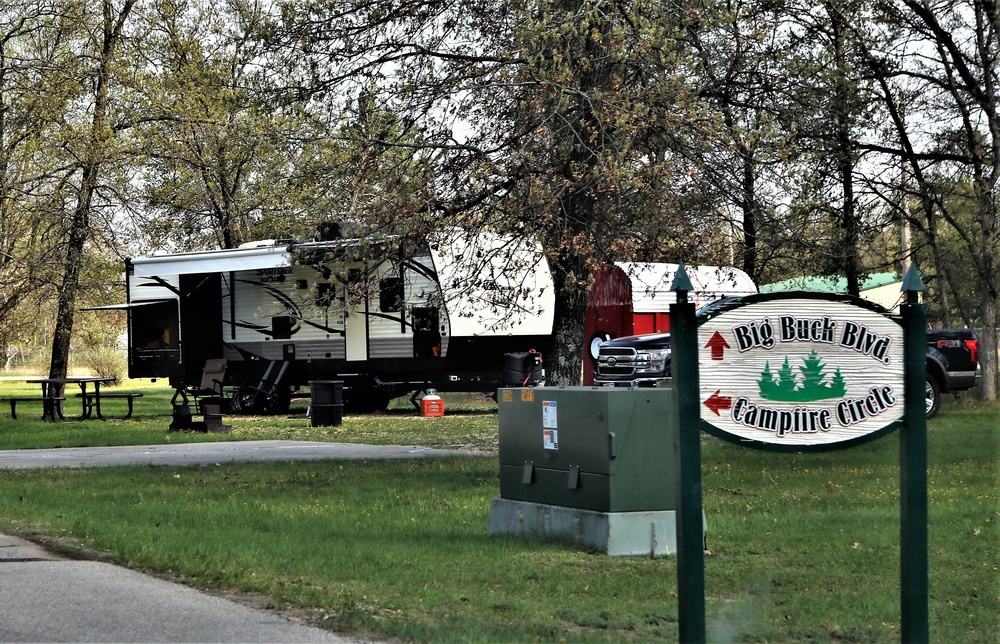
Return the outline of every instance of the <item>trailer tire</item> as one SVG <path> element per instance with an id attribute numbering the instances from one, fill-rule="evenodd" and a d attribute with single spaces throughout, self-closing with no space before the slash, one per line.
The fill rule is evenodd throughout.
<path id="1" fill-rule="evenodd" d="M 291 395 L 289 388 L 280 386 L 275 390 L 274 394 L 267 396 L 254 387 L 244 385 L 238 388 L 233 395 L 230 405 L 231 413 L 250 415 L 281 414 L 287 413 L 290 407 Z"/>
<path id="2" fill-rule="evenodd" d="M 266 408 L 266 413 L 273 414 L 285 414 L 289 411 L 291 403 L 291 390 L 286 386 L 278 386 L 273 395 L 268 401 Z"/>
<path id="3" fill-rule="evenodd" d="M 230 409 L 231 413 L 243 415 L 247 415 L 259 413 L 253 392 L 244 387 L 239 387 L 233 394 L 230 404 Z"/>
<path id="4" fill-rule="evenodd" d="M 389 394 L 385 392 L 368 390 L 364 390 L 355 392 L 345 400 L 345 410 L 354 413 L 361 413 L 361 414 L 382 412 L 387 410 L 391 400 Z"/>
<path id="5" fill-rule="evenodd" d="M 375 413 L 385 411 L 390 404 L 394 391 L 381 386 L 374 380 L 368 380 L 355 383 L 345 390 L 344 401 L 344 410 L 354 413 Z"/>
<path id="6" fill-rule="evenodd" d="M 598 360 L 600 347 L 602 344 L 611 340 L 611 335 L 604 331 L 597 331 L 592 335 L 588 344 L 590 355 L 594 361 Z"/>

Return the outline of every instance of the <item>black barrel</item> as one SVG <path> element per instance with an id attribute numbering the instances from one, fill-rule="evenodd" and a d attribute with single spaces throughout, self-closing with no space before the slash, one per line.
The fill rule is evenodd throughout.
<path id="1" fill-rule="evenodd" d="M 312 427 L 327 426 L 341 426 L 343 418 L 343 381 L 325 380 L 327 381 L 310 381 L 310 414 Z"/>

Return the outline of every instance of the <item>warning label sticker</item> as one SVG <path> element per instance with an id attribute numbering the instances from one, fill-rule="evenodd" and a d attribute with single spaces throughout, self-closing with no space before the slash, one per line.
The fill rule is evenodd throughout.
<path id="1" fill-rule="evenodd" d="M 542 411 L 543 415 L 543 428 L 550 429 L 558 429 L 557 414 L 557 401 L 543 401 Z"/>

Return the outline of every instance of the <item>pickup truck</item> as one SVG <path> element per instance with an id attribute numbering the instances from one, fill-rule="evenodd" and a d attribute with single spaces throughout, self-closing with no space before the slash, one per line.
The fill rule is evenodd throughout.
<path id="1" fill-rule="evenodd" d="M 595 386 L 652 387 L 665 385 L 670 376 L 670 335 L 665 332 L 612 339 L 600 345 L 595 376 Z M 977 377 L 978 347 L 977 335 L 970 329 L 927 330 L 927 379 L 925 393 L 926 414 L 929 419 L 938 412 L 942 393 L 956 394 L 975 386 Z"/>
<path id="2" fill-rule="evenodd" d="M 925 398 L 928 419 L 932 417 L 939 411 L 941 393 L 957 393 L 971 388 L 977 383 L 978 349 L 978 340 L 974 330 L 965 328 L 957 329 L 927 330 L 927 382 Z"/>

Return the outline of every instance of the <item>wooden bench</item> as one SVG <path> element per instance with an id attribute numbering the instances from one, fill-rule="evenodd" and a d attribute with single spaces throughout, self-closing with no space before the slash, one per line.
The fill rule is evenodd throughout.
<path id="1" fill-rule="evenodd" d="M 48 410 L 47 405 L 52 403 L 54 408 L 56 403 L 64 401 L 65 397 L 52 397 L 46 398 L 38 396 L 32 397 L 10 397 L 0 398 L 0 401 L 4 401 L 9 403 L 11 411 L 11 415 L 13 419 L 17 419 L 16 412 L 16 404 L 19 402 L 42 402 L 46 413 Z M 53 420 L 56 413 L 59 413 L 58 409 L 53 408 Z M 43 412 L 43 418 L 45 417 Z"/>
<path id="2" fill-rule="evenodd" d="M 133 413 L 133 402 L 135 398 L 143 397 L 143 393 L 131 392 L 103 392 L 99 395 L 102 400 L 109 399 L 127 399 L 127 414 L 120 419 L 125 420 L 130 418 Z M 84 394 L 76 394 L 77 399 L 86 396 L 87 417 L 89 417 L 95 406 L 95 393 L 91 392 Z M 98 418 L 102 420 L 106 420 L 99 408 L 98 411 Z"/>

